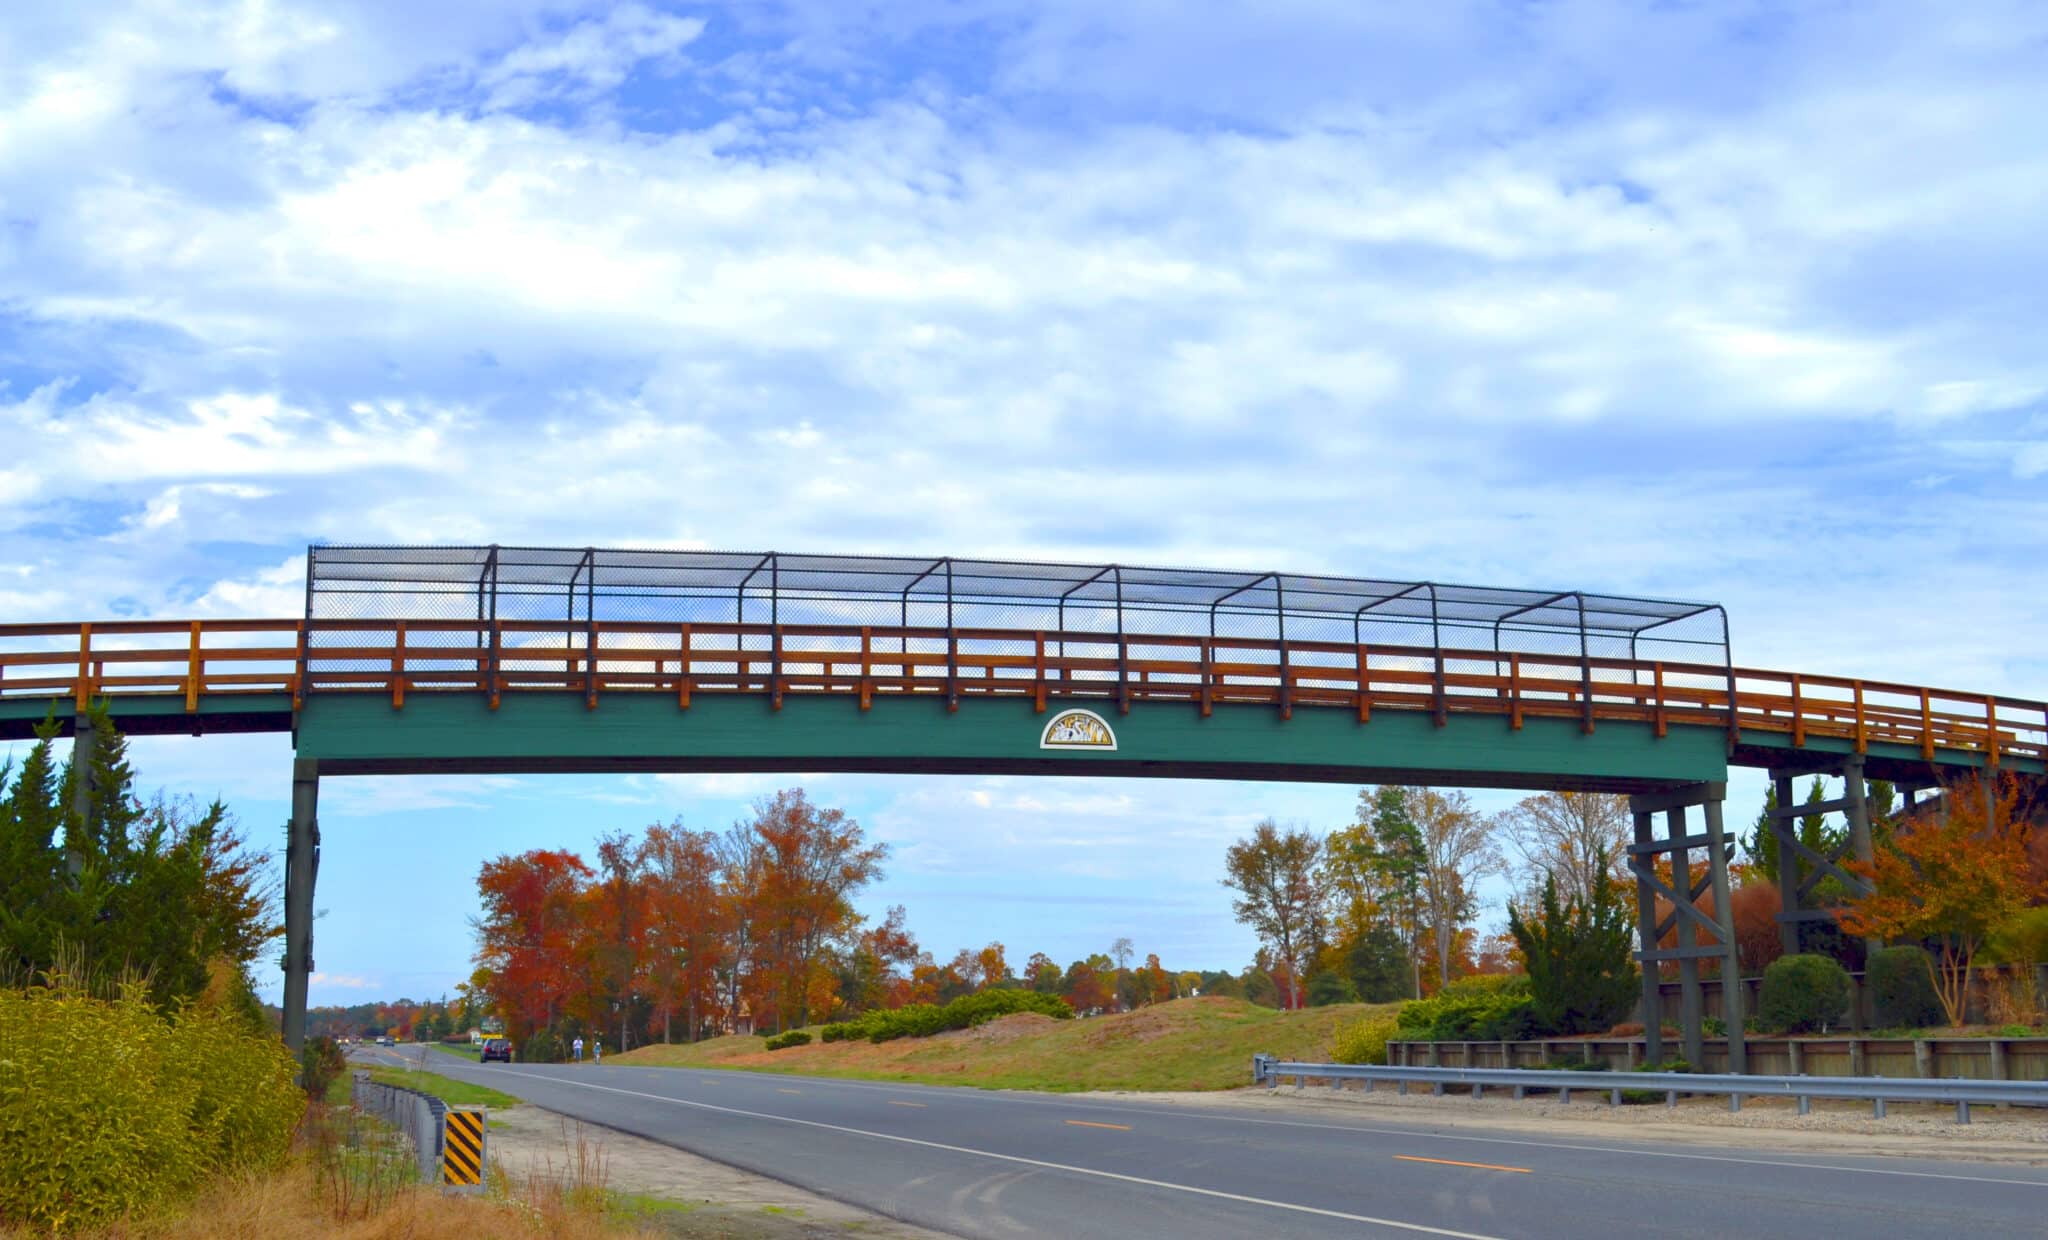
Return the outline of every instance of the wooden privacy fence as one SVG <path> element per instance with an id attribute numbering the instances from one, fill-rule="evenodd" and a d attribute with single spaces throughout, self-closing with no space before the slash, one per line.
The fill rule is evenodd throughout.
<path id="1" fill-rule="evenodd" d="M 1970 1020 L 1983 1023 L 1998 1023 L 1989 998 L 1990 987 L 2008 985 L 2015 980 L 2014 969 L 2031 969 L 2038 1018 L 2041 1005 L 2048 1005 L 2048 963 L 2025 966 L 1981 966 L 1972 968 L 1968 992 L 1968 1012 Z M 1859 1031 L 1874 1025 L 1876 1016 L 1864 972 L 1848 972 L 1851 1001 L 1849 1016 L 1851 1028 Z M 1669 979 L 1659 984 L 1660 1009 L 1664 1025 L 1681 1023 L 1683 983 Z M 1707 1017 L 1721 1019 L 1724 1009 L 1723 980 L 1717 977 L 1701 978 L 1702 1012 Z M 1760 1008 L 1762 980 L 1759 976 L 1743 978 L 1743 1011 L 1754 1014 Z M 1639 1003 L 1635 1018 L 1647 1024 Z"/>
<path id="2" fill-rule="evenodd" d="M 254 694 L 375 693 L 402 710 L 408 693 L 476 692 L 495 708 L 507 693 L 572 692 L 595 710 L 606 693 L 667 693 L 684 710 L 697 694 L 764 693 L 777 708 L 788 695 L 842 694 L 866 709 L 877 695 L 927 695 L 955 708 L 963 697 L 1024 697 L 1043 710 L 1051 697 L 1102 699 L 1126 711 L 1133 702 L 1182 702 L 1206 714 L 1218 704 L 1261 704 L 1287 716 L 1298 706 L 1347 710 L 1366 722 L 1376 710 L 1427 712 L 1441 725 L 1451 713 L 1500 715 L 1515 730 L 1531 717 L 1573 719 L 1588 733 L 1604 720 L 1647 724 L 1660 736 L 1673 724 L 1777 734 L 1799 747 L 1826 737 L 1864 753 L 1873 742 L 1901 746 L 1931 761 L 1939 750 L 1997 766 L 2009 758 L 2048 762 L 2048 703 L 1882 682 L 1656 660 L 1259 638 L 910 626 L 528 621 L 209 620 L 0 625 L 0 700 L 150 695 L 178 698 L 195 714 L 210 697 Z"/>

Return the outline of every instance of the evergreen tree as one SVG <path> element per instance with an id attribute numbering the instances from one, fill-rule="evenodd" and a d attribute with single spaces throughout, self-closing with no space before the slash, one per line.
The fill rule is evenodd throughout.
<path id="1" fill-rule="evenodd" d="M 1509 927 L 1525 959 L 1537 1028 L 1554 1035 L 1603 1032 L 1628 1013 L 1636 995 L 1637 973 L 1632 956 L 1633 929 L 1630 910 L 1620 884 L 1602 884 L 1588 901 L 1560 902 L 1554 875 L 1547 875 L 1536 920 L 1525 922 L 1516 908 L 1509 907 Z"/>

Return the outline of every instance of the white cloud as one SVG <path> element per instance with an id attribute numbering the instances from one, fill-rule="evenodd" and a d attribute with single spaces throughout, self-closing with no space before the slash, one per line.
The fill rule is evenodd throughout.
<path id="1" fill-rule="evenodd" d="M 353 974 L 335 974 L 316 971 L 309 975 L 309 985 L 351 990 L 377 990 L 383 984 L 375 977 Z"/>

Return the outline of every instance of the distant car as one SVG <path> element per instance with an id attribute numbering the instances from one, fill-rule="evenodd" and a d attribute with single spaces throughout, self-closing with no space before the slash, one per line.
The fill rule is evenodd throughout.
<path id="1" fill-rule="evenodd" d="M 395 1046 L 394 1039 L 387 1035 L 378 1037 L 376 1041 L 377 1045 L 385 1047 Z"/>
<path id="2" fill-rule="evenodd" d="M 483 1044 L 479 1061 L 485 1063 L 497 1060 L 510 1064 L 513 1059 L 512 1046 L 507 1038 L 489 1038 Z"/>

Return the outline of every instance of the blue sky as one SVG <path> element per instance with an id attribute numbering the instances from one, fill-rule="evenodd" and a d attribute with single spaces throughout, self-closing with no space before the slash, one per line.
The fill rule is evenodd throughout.
<path id="1" fill-rule="evenodd" d="M 2048 631 L 2037 583 L 2048 538 L 2048 155 L 2048 10 L 2037 4 L 1034 3 L 634 5 L 108 1 L 0 16 L 0 617 L 296 615 L 308 541 L 477 541 L 979 554 L 1310 570 L 1711 598 L 1730 607 L 1738 661 L 2048 696 Z M 995 939 L 1069 960 L 1127 934 L 1176 965 L 1239 965 L 1252 949 L 1215 881 L 1224 847 L 1262 815 L 1336 826 L 1351 810 L 1347 788 L 837 776 L 806 781 L 896 849 L 870 909 L 900 901 L 938 954 Z M 672 818 L 722 828 L 776 778 L 330 780 L 314 1001 L 438 993 L 466 974 L 475 867 L 485 856 Z M 266 843 L 284 816 L 290 754 L 281 738 L 141 741 L 149 780 L 231 803 Z"/>

